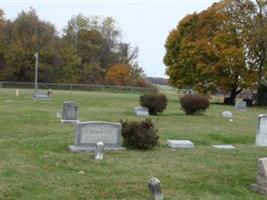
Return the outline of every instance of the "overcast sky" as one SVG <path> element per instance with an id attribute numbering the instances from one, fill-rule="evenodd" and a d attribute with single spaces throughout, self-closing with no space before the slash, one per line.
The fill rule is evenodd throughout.
<path id="1" fill-rule="evenodd" d="M 0 6 L 4 11 L 7 19 L 14 19 L 21 10 L 28 10 L 32 6 L 36 11 L 40 18 L 49 21 L 55 25 L 60 33 L 66 25 L 68 20 L 73 16 L 81 13 L 87 16 L 95 15 L 106 16 L 112 16 L 116 21 L 119 27 L 122 31 L 122 41 L 131 43 L 133 46 L 137 46 L 139 49 L 139 56 L 138 60 L 140 65 L 144 70 L 146 75 L 164 77 L 165 75 L 165 67 L 162 60 L 165 53 L 164 44 L 169 32 L 172 30 L 185 15 L 204 10 L 217 0 L 142 0 L 78 0 L 9 0 L 0 0 Z"/>

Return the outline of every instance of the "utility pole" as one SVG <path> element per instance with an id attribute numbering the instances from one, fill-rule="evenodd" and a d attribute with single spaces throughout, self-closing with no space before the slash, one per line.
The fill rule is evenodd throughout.
<path id="1" fill-rule="evenodd" d="M 34 55 L 35 57 L 35 94 L 37 94 L 38 84 L 38 69 L 39 55 L 37 51 Z"/>

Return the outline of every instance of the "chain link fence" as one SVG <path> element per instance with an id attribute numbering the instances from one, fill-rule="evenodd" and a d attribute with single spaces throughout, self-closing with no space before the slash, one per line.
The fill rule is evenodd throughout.
<path id="1" fill-rule="evenodd" d="M 71 90 L 82 91 L 98 91 L 117 92 L 122 92 L 139 93 L 152 92 L 158 90 L 155 88 L 138 87 L 124 86 L 104 85 L 85 84 L 81 84 L 61 83 L 43 83 L 39 82 L 38 85 L 38 89 L 41 90 L 50 90 L 48 89 L 57 90 L 68 90 L 73 91 Z M 34 82 L 16 82 L 0 81 L 0 89 L 10 88 L 11 89 L 34 89 Z"/>

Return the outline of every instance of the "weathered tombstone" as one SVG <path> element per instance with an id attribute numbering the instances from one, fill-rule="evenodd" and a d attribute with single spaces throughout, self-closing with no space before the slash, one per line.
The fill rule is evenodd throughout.
<path id="1" fill-rule="evenodd" d="M 267 116 L 266 114 L 262 114 L 258 116 L 258 120 L 256 134 L 256 146 L 267 146 Z"/>
<path id="2" fill-rule="evenodd" d="M 148 187 L 151 195 L 151 199 L 154 200 L 164 200 L 164 197 L 162 191 L 161 193 L 161 188 L 160 181 L 156 178 L 152 177 L 149 181 L 148 183 Z"/>
<path id="3" fill-rule="evenodd" d="M 245 105 L 248 104 L 244 101 L 236 101 L 235 104 L 235 108 L 240 111 L 245 111 L 247 106 Z"/>
<path id="4" fill-rule="evenodd" d="M 16 96 L 20 96 L 20 93 L 19 89 L 16 89 Z"/>
<path id="5" fill-rule="evenodd" d="M 60 112 L 56 112 L 56 116 L 57 118 L 61 118 L 62 117 L 62 113 Z"/>
<path id="6" fill-rule="evenodd" d="M 228 111 L 223 111 L 222 113 L 222 117 L 228 119 L 234 118 L 233 117 L 233 116 L 232 112 Z"/>
<path id="7" fill-rule="evenodd" d="M 251 189 L 254 191 L 264 195 L 267 196 L 267 157 L 265 158 L 260 158 L 258 161 L 258 174 L 256 179 L 256 183 L 255 184 L 251 184 Z"/>
<path id="8" fill-rule="evenodd" d="M 104 146 L 103 142 L 99 141 L 101 142 L 99 142 L 96 144 L 95 155 L 95 160 L 103 160 L 103 156 Z"/>
<path id="9" fill-rule="evenodd" d="M 62 118 L 61 123 L 66 124 L 66 123 L 68 124 L 69 123 L 74 124 L 79 122 L 78 117 L 78 106 L 75 102 L 69 101 L 65 102 L 64 103 L 62 115 Z"/>
<path id="10" fill-rule="evenodd" d="M 194 148 L 194 144 L 190 141 L 186 140 L 167 140 L 167 143 L 168 147 L 173 148 L 183 149 L 188 148 Z"/>
<path id="11" fill-rule="evenodd" d="M 232 145 L 229 145 L 226 144 L 222 145 L 211 145 L 215 148 L 220 149 L 235 149 L 236 147 Z"/>
<path id="12" fill-rule="evenodd" d="M 99 141 L 103 141 L 102 142 L 105 146 L 105 150 L 123 150 L 126 148 L 121 147 L 121 124 L 119 123 L 115 123 L 96 121 L 92 121 L 90 122 L 80 122 L 76 123 L 75 141 L 75 145 L 70 145 L 69 147 L 71 152 L 91 151 L 95 151 L 96 146 Z"/>
<path id="13" fill-rule="evenodd" d="M 143 107 L 138 106 L 140 107 L 135 107 L 135 114 L 138 116 L 149 116 L 149 112 L 147 108 Z"/>

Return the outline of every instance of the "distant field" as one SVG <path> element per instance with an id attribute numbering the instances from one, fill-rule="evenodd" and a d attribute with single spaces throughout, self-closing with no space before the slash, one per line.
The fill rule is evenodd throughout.
<path id="1" fill-rule="evenodd" d="M 67 146 L 74 143 L 74 127 L 67 125 L 61 125 L 56 117 L 56 112 L 62 110 L 63 102 L 71 99 L 79 104 L 80 121 L 100 120 L 105 121 L 118 122 L 122 119 L 142 120 L 133 114 L 133 108 L 139 104 L 139 94 L 127 93 L 91 92 L 67 91 L 55 91 L 52 101 L 37 101 L 31 99 L 32 90 L 21 90 L 21 96 L 15 97 L 15 90 L 9 89 L 2 89 L 0 95 L 0 128 L 1 160 L 0 199 L 47 200 L 59 200 L 87 199 L 91 200 L 110 199 L 141 200 L 150 198 L 146 182 L 153 176 L 157 177 L 162 183 L 162 189 L 166 200 L 262 200 L 266 198 L 249 190 L 249 184 L 255 182 L 257 169 L 257 158 L 267 157 L 267 148 L 255 148 L 256 120 L 258 115 L 266 112 L 267 107 L 257 108 L 249 108 L 244 112 L 238 112 L 231 106 L 212 104 L 204 115 L 186 116 L 181 110 L 175 93 L 167 93 L 169 100 L 168 109 L 162 115 L 150 117 L 158 130 L 160 137 L 160 147 L 150 151 L 129 150 L 118 152 L 106 152 L 102 162 L 94 161 L 92 153 L 70 153 Z M 195 148 L 191 150 L 172 150 L 166 147 L 166 139 L 183 139 L 190 140 L 195 143 Z M 235 150 L 217 150 L 210 146 L 213 144 L 233 144 L 238 148 Z M 229 122 L 221 117 L 220 113 L 225 110 L 231 110 L 234 115 L 234 122 Z M 85 174 L 78 174 L 81 170 Z"/>

